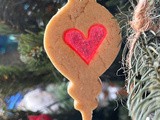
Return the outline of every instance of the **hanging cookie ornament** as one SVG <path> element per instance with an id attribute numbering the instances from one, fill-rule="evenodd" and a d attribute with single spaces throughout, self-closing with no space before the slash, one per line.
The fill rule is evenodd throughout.
<path id="1" fill-rule="evenodd" d="M 68 91 L 71 96 L 74 100 L 74 104 L 75 108 L 81 112 L 83 120 L 92 120 L 92 112 L 97 106 L 97 97 L 101 90 L 101 83 L 99 77 L 112 63 L 116 57 L 120 48 L 119 44 L 121 40 L 120 30 L 117 22 L 109 12 L 105 8 L 100 5 L 94 0 L 69 0 L 67 4 L 61 9 L 58 12 L 50 21 L 47 26 L 45 31 L 44 42 L 44 46 L 47 53 L 51 61 L 56 68 L 70 81 Z"/>

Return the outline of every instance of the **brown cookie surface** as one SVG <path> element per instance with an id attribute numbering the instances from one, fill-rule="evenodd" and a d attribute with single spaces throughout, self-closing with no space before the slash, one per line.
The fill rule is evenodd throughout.
<path id="1" fill-rule="evenodd" d="M 59 10 L 57 14 L 51 19 L 46 28 L 44 39 L 44 46 L 47 53 L 50 59 L 53 64 L 67 79 L 71 81 L 69 85 L 69 90 L 68 88 L 69 93 L 75 100 L 74 104 L 76 109 L 80 110 L 83 116 L 83 120 L 92 120 L 90 115 L 93 109 L 95 109 L 97 105 L 96 97 L 99 93 L 101 89 L 101 85 L 98 77 L 106 70 L 107 70 L 114 60 L 119 52 L 120 46 L 119 44 L 121 40 L 120 30 L 116 20 L 113 17 L 105 8 L 98 4 L 93 0 L 81 0 L 83 1 L 75 0 L 70 0 L 63 8 Z M 75 50 L 74 50 L 65 42 L 64 37 L 65 31 L 74 28 L 77 30 L 81 31 L 86 38 L 87 39 L 90 27 L 97 24 L 103 25 L 106 29 L 107 33 L 104 39 L 97 49 L 97 50 L 90 62 L 88 64 L 79 56 Z M 88 114 L 85 114 L 87 110 Z M 81 44 L 80 42 L 76 44 Z"/>

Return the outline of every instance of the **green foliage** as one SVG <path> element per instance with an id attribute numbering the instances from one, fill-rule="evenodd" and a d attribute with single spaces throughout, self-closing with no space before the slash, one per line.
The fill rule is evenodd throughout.
<path id="1" fill-rule="evenodd" d="M 145 120 L 147 119 L 158 120 L 160 115 L 159 108 L 160 110 L 160 103 L 159 105 L 160 97 L 160 91 L 159 93 L 160 87 L 160 40 L 159 33 L 160 29 L 159 27 L 160 21 L 159 12 L 160 8 L 159 5 L 160 5 L 159 1 L 158 1 L 151 0 L 144 4 L 149 4 L 150 8 L 148 11 L 145 11 L 145 15 L 152 21 L 152 23 L 147 30 L 142 30 L 142 33 L 140 30 L 140 36 L 136 38 L 135 38 L 134 34 L 135 35 L 137 31 L 134 31 L 132 27 L 130 24 L 122 21 L 122 25 L 124 29 L 125 31 L 126 29 L 126 35 L 128 39 L 128 44 L 126 44 L 123 55 L 123 62 L 126 63 L 123 67 L 127 66 L 127 70 L 124 71 L 127 73 L 127 86 L 128 98 L 127 105 L 129 110 L 129 114 L 133 119 L 138 120 Z M 121 15 L 124 16 L 125 20 L 123 21 L 131 20 L 133 16 L 133 10 L 132 9 L 125 12 L 127 13 L 122 12 Z M 133 48 L 133 53 L 131 56 L 127 56 L 127 49 L 128 45 L 130 51 L 132 46 Z M 133 40 L 137 40 L 136 41 L 135 45 L 131 44 Z M 132 8 L 134 8 L 134 4 L 132 3 L 131 2 Z M 141 22 L 142 27 L 143 29 L 143 26 L 144 22 Z M 136 18 L 141 17 L 139 12 L 138 17 Z M 138 20 L 136 24 L 140 24 Z"/>
<path id="2" fill-rule="evenodd" d="M 135 119 L 138 120 L 144 120 L 148 117 L 155 119 L 153 120 L 158 120 L 160 114 L 158 109 L 160 109 L 159 103 L 160 99 L 160 93 L 159 95 L 160 85 L 160 46 L 159 42 L 160 38 L 156 36 L 151 32 L 146 32 L 141 37 L 136 44 L 135 48 L 134 49 L 134 54 L 132 57 L 131 65 L 132 63 L 132 68 L 129 72 L 128 79 L 128 85 L 127 89 L 129 93 L 128 101 L 127 104 L 130 111 L 131 116 Z"/>
<path id="3" fill-rule="evenodd" d="M 12 80 L 18 76 L 21 74 L 19 74 L 21 70 L 16 67 L 12 67 L 0 66 L 0 80 L 4 81 L 7 80 L 8 80 L 8 78 L 12 79 Z"/>
<path id="4" fill-rule="evenodd" d="M 0 35 L 5 35 L 12 34 L 16 34 L 18 32 L 16 30 L 12 29 L 11 28 L 11 27 L 7 25 L 3 22 L 0 22 Z"/>
<path id="5" fill-rule="evenodd" d="M 110 7 L 117 6 L 118 6 L 118 5 L 120 2 L 116 0 L 110 0 L 106 2 L 106 5 Z"/>
<path id="6" fill-rule="evenodd" d="M 45 68 L 44 64 L 45 66 L 46 60 L 49 64 L 50 63 L 44 50 L 42 46 L 43 44 L 43 32 L 39 32 L 38 34 L 35 34 L 31 32 L 27 34 L 23 34 L 17 39 L 19 39 L 19 43 L 18 48 L 20 54 L 20 58 L 28 67 L 33 69 L 34 70 L 39 70 L 39 68 L 43 67 L 45 70 Z"/>
<path id="7" fill-rule="evenodd" d="M 17 90 L 17 82 L 18 82 L 17 80 L 21 74 L 22 71 L 17 67 L 13 67 L 12 65 L 12 67 L 8 66 L 9 67 L 4 66 L 0 66 L 0 86 L 1 96 L 2 98 L 6 96 L 8 94 L 16 92 L 15 90 Z M 16 89 L 13 88 L 15 87 Z M 18 84 L 19 86 L 19 83 Z"/>
<path id="8" fill-rule="evenodd" d="M 41 84 L 46 85 L 51 82 L 61 82 L 63 78 L 63 77 L 53 66 L 47 56 L 44 50 L 43 45 L 43 31 L 36 34 L 32 32 L 28 32 L 27 34 L 22 34 L 18 37 L 19 41 L 18 50 L 19 50 L 20 58 L 24 64 L 22 64 L 14 66 L 0 66 L 0 83 L 1 95 L 2 93 L 5 97 L 8 94 L 12 94 L 18 91 L 21 91 L 32 87 L 36 85 Z M 7 88 L 9 87 L 10 89 Z"/>
<path id="9" fill-rule="evenodd" d="M 18 30 L 22 32 L 25 32 L 26 29 L 36 33 L 40 30 L 41 26 L 42 27 L 44 28 L 48 21 L 58 10 L 58 8 L 62 7 L 62 5 L 67 1 L 65 0 L 60 0 L 62 1 L 56 0 L 18 0 L 0 0 L 0 21 L 4 21 L 8 24 L 13 28 Z"/>
<path id="10" fill-rule="evenodd" d="M 48 1 L 41 0 L 37 1 L 29 0 L 25 1 L 13 0 L 0 0 L 1 5 L 0 6 L 0 20 L 5 22 L 0 22 L 0 34 L 12 34 L 17 33 L 16 29 L 20 30 L 18 32 L 22 33 L 23 32 L 25 34 L 22 34 L 17 38 L 19 41 L 18 49 L 20 54 L 20 58 L 21 60 L 24 64 L 16 66 L 5 66 L 1 67 L 0 72 L 0 80 L 4 82 L 0 84 L 2 85 L 5 84 L 5 78 L 6 80 L 7 78 L 6 83 L 15 81 L 19 84 L 24 82 L 24 85 L 21 85 L 25 88 L 25 84 L 29 84 L 29 82 L 34 85 L 37 83 L 38 84 L 44 82 L 48 83 L 50 81 L 55 82 L 59 81 L 63 79 L 62 75 L 54 68 L 47 56 L 44 50 L 43 45 L 43 36 L 44 32 L 41 27 L 44 27 L 48 21 L 66 1 L 58 1 L 46 0 Z M 9 26 L 5 25 L 7 24 L 11 25 Z M 10 28 L 14 28 L 13 30 Z M 14 83 L 12 87 L 15 85 Z"/>
<path id="11" fill-rule="evenodd" d="M 47 91 L 51 92 L 57 99 L 58 100 L 56 104 L 60 104 L 61 112 L 64 111 L 68 111 L 73 109 L 73 99 L 69 96 L 67 92 L 67 88 L 68 84 L 65 82 L 60 82 L 62 83 L 51 84 L 47 87 Z"/>
<path id="12" fill-rule="evenodd" d="M 44 31 L 42 31 L 37 34 L 36 34 L 32 32 L 28 32 L 28 34 L 23 34 L 18 38 L 19 40 L 19 44 L 18 48 L 20 55 L 20 59 L 24 62 L 28 69 L 28 70 L 33 72 L 33 71 L 37 73 L 37 75 L 44 75 L 44 74 L 48 76 L 48 77 L 52 77 L 51 76 L 57 80 L 59 80 L 63 78 L 59 72 L 54 68 L 47 56 L 45 51 L 43 47 L 43 39 Z"/>

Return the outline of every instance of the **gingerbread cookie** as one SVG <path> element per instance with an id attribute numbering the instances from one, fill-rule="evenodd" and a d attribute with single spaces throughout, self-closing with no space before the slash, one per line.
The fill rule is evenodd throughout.
<path id="1" fill-rule="evenodd" d="M 99 77 L 103 72 L 107 70 L 114 60 L 119 52 L 120 46 L 119 44 L 121 40 L 120 29 L 117 22 L 109 12 L 109 11 L 100 5 L 94 0 L 69 0 L 67 4 L 61 9 L 58 12 L 50 21 L 47 26 L 45 31 L 44 42 L 44 46 L 47 53 L 50 59 L 53 64 L 70 82 L 68 89 L 69 93 L 74 100 L 74 105 L 76 109 L 80 111 L 84 120 L 92 120 L 92 111 L 96 108 L 98 103 L 96 98 L 101 90 L 101 83 Z"/>

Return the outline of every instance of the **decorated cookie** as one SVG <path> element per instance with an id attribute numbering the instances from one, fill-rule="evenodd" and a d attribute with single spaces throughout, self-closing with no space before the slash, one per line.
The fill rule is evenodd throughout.
<path id="1" fill-rule="evenodd" d="M 75 108 L 81 112 L 83 120 L 92 120 L 92 111 L 96 108 L 98 104 L 96 99 L 101 90 L 101 83 L 99 77 L 103 72 L 107 70 L 112 63 L 116 57 L 119 51 L 121 38 L 120 31 L 117 21 L 113 17 L 105 8 L 100 5 L 94 0 L 69 0 L 67 4 L 61 9 L 58 12 L 50 21 L 47 26 L 45 31 L 44 42 L 44 46 L 47 53 L 50 59 L 53 64 L 70 82 L 68 89 L 69 93 L 74 100 L 74 104 Z"/>

